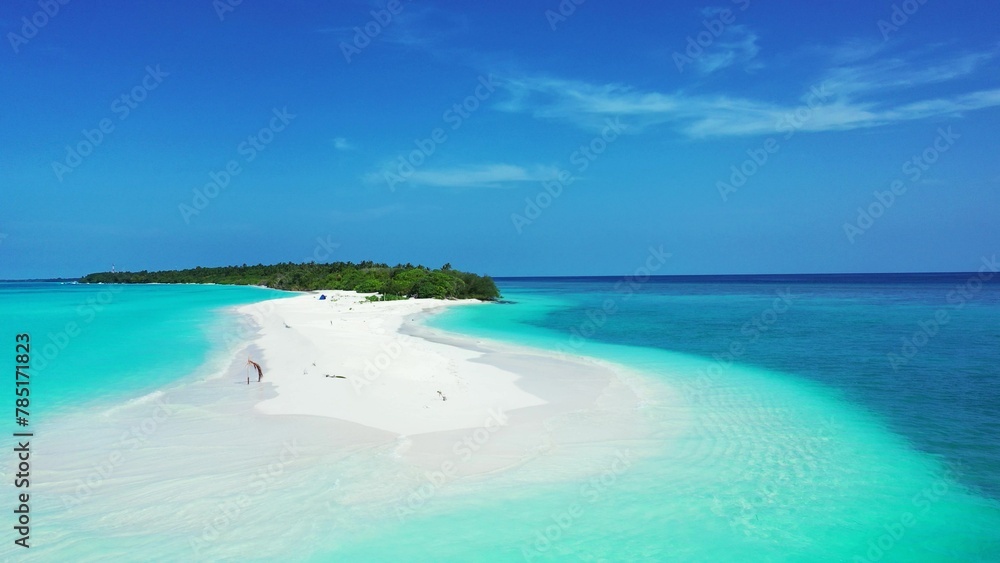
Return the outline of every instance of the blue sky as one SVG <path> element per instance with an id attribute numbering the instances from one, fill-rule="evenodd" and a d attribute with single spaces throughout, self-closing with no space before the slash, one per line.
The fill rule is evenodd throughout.
<path id="1" fill-rule="evenodd" d="M 1000 19 L 993 5 L 979 1 L 839 2 L 826 4 L 732 0 L 712 2 L 380 2 L 247 2 L 53 2 L 59 10 L 36 1 L 10 1 L 0 7 L 0 135 L 0 278 L 74 276 L 111 267 L 136 270 L 317 259 L 443 264 L 494 275 L 615 275 L 631 273 L 646 263 L 653 248 L 670 254 L 658 274 L 928 271 L 969 271 L 1000 250 L 1000 72 Z"/>

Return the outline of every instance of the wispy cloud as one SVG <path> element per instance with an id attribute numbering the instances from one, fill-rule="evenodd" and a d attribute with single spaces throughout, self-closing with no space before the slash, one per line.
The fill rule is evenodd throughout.
<path id="1" fill-rule="evenodd" d="M 333 139 L 334 148 L 342 151 L 351 150 L 355 148 L 346 138 L 342 137 L 337 137 Z"/>
<path id="2" fill-rule="evenodd" d="M 934 61 L 911 61 L 901 58 L 866 60 L 856 48 L 854 54 L 844 53 L 844 60 L 853 60 L 856 64 L 833 66 L 811 87 L 804 85 L 802 99 L 779 102 L 720 94 L 713 95 L 672 92 L 643 91 L 624 84 L 597 84 L 548 76 L 525 76 L 503 80 L 503 87 L 510 95 L 496 107 L 504 111 L 530 114 L 540 119 L 566 121 L 587 129 L 600 129 L 607 117 L 620 117 L 638 131 L 657 125 L 669 125 L 682 134 L 692 137 L 715 137 L 774 133 L 780 122 L 797 110 L 818 90 L 824 93 L 821 102 L 812 106 L 810 119 L 798 128 L 805 131 L 825 131 L 864 128 L 945 115 L 952 115 L 1000 105 L 1000 89 L 982 90 L 927 99 L 913 99 L 913 87 L 950 82 L 971 75 L 995 58 L 996 53 L 975 53 Z"/>
<path id="3" fill-rule="evenodd" d="M 899 90 L 919 86 L 947 82 L 970 75 L 994 58 L 995 53 L 971 53 L 940 61 L 934 61 L 919 65 L 915 65 L 900 57 L 886 58 L 855 65 L 835 67 L 828 71 L 825 79 L 840 95 L 861 94 Z"/>
<path id="4" fill-rule="evenodd" d="M 386 35 L 386 41 L 395 44 L 406 47 L 428 48 L 442 45 L 448 40 L 469 30 L 469 23 L 467 18 L 464 14 L 427 5 L 411 5 L 399 16 L 399 25 L 395 26 Z"/>
<path id="5" fill-rule="evenodd" d="M 694 68 L 701 74 L 710 74 L 737 65 L 742 65 L 745 70 L 758 70 L 762 65 L 755 60 L 760 50 L 757 44 L 759 38 L 757 34 L 745 25 L 739 24 L 727 25 L 700 56 L 694 59 Z M 701 13 L 707 18 L 712 18 L 730 10 L 719 8 L 705 8 Z"/>
<path id="6" fill-rule="evenodd" d="M 856 63 L 873 57 L 886 50 L 888 46 L 886 42 L 872 38 L 851 38 L 832 45 L 812 45 L 803 48 L 802 53 L 812 57 L 817 57 L 824 61 L 827 66 L 834 67 Z"/>
<path id="7" fill-rule="evenodd" d="M 558 168 L 549 166 L 536 166 L 529 168 L 508 164 L 480 164 L 444 169 L 416 170 L 404 180 L 410 185 L 433 187 L 479 189 L 488 188 L 508 188 L 526 182 L 539 182 L 553 179 L 558 176 Z M 385 181 L 384 172 L 372 172 L 364 178 L 370 183 L 380 183 Z"/>
<path id="8" fill-rule="evenodd" d="M 358 33 L 358 28 L 363 29 L 365 25 L 372 21 L 379 23 L 379 32 L 374 38 L 366 36 L 371 40 L 402 47 L 417 48 L 432 48 L 441 44 L 447 39 L 469 30 L 469 22 L 465 15 L 428 5 L 421 5 L 404 2 L 400 11 L 390 16 L 385 16 L 384 7 L 373 2 L 365 13 L 353 12 L 353 19 L 347 16 L 340 16 L 340 25 L 327 25 L 315 29 L 316 33 L 330 34 L 350 44 Z M 377 22 L 371 11 L 379 12 L 383 18 L 389 17 L 388 21 Z"/>
<path id="9" fill-rule="evenodd" d="M 418 170 L 408 179 L 411 183 L 428 186 L 460 188 L 501 188 L 524 182 L 536 182 L 545 181 L 557 177 L 559 171 L 554 167 L 536 166 L 529 169 L 521 166 L 506 164 L 486 164 L 448 169 L 432 170 Z"/>
<path id="10" fill-rule="evenodd" d="M 715 43 L 711 52 L 707 52 L 695 60 L 696 69 L 702 74 L 709 74 L 736 65 L 742 65 L 745 70 L 756 70 L 762 67 L 755 59 L 760 50 L 757 44 L 758 36 L 754 33 L 747 30 L 741 26 L 735 26 L 727 30 L 726 34 Z"/>

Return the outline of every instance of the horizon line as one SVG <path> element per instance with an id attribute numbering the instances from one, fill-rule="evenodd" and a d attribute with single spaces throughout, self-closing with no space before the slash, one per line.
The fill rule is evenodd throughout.
<path id="1" fill-rule="evenodd" d="M 909 272 L 844 272 L 800 273 L 789 272 L 783 273 L 736 273 L 714 274 L 649 274 L 648 278 L 746 278 L 750 277 L 767 278 L 786 277 L 790 276 L 805 277 L 838 276 L 842 277 L 857 276 L 917 276 L 940 275 L 976 275 L 983 272 L 977 271 L 911 271 Z M 506 275 L 498 276 L 486 274 L 481 274 L 496 280 L 538 280 L 545 279 L 558 280 L 607 278 L 611 279 L 640 277 L 634 274 L 619 274 L 575 275 L 571 274 L 549 275 Z M 27 278 L 17 279 L 0 279 L 0 283 L 31 282 L 63 282 L 80 281 L 84 276 L 76 277 Z M 211 284 L 215 285 L 239 285 L 237 284 Z M 990 277 L 983 281 L 989 281 Z M 171 285 L 161 283 L 159 285 Z"/>

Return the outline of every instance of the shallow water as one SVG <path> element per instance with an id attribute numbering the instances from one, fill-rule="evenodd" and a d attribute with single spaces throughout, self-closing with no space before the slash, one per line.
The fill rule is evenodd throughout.
<path id="1" fill-rule="evenodd" d="M 189 295 L 184 288 L 150 288 L 172 303 L 163 308 L 187 320 L 176 336 L 203 354 L 183 368 L 172 354 L 144 356 L 133 387 L 117 385 L 121 375 L 93 376 L 80 404 L 59 395 L 70 383 L 61 384 L 40 413 L 52 435 L 38 444 L 37 535 L 42 548 L 30 552 L 38 560 L 272 559 L 279 557 L 320 561 L 478 560 L 558 560 L 941 561 L 1000 560 L 1000 508 L 993 488 L 997 480 L 996 386 L 997 292 L 994 285 L 981 290 L 904 366 L 893 372 L 886 354 L 946 302 L 951 282 L 909 285 L 644 284 L 628 294 L 615 290 L 613 281 L 501 282 L 508 303 L 456 307 L 430 321 L 431 327 L 619 362 L 639 371 L 621 376 L 642 401 L 634 414 L 598 408 L 550 421 L 549 433 L 576 436 L 577 442 L 523 452 L 523 463 L 505 472 L 452 479 L 399 461 L 407 445 L 373 434 L 364 444 L 343 445 L 341 423 L 298 417 L 252 416 L 262 388 L 231 390 L 242 367 L 216 357 L 227 343 L 205 340 L 215 323 L 237 321 L 185 316 L 186 302 L 202 313 L 254 295 L 226 293 L 232 288 L 207 288 Z M 596 431 L 639 416 L 647 430 L 634 438 L 604 438 Z M 124 457 L 96 486 L 79 488 L 115 450 Z M 142 444 L 121 443 L 120 431 L 137 428 Z M 158 400 L 172 406 L 169 417 L 154 425 Z M 72 313 L 80 294 L 53 297 Z M 93 340 L 94 354 L 108 356 L 110 340 Z M 786 307 L 775 307 L 778 290 L 795 295 Z M 206 361 L 227 375 L 205 380 Z M 62 362 L 75 367 L 80 359 L 67 346 Z M 756 338 L 741 327 L 762 318 Z M 66 499 L 82 493 L 82 502 L 68 509 Z M 21 555 L 6 544 L 0 557 Z M 294 457 L 287 452 L 288 440 L 298 440 Z"/>
<path id="2" fill-rule="evenodd" d="M 253 287 L 182 285 L 122 285 L 50 283 L 0 283 L 0 313 L 4 337 L 13 344 L 15 334 L 28 332 L 32 340 L 32 402 L 41 415 L 36 422 L 43 423 L 47 415 L 98 404 L 109 405 L 145 394 L 190 373 L 230 344 L 223 336 L 236 333 L 233 317 L 218 314 L 222 308 L 290 295 L 285 292 Z"/>

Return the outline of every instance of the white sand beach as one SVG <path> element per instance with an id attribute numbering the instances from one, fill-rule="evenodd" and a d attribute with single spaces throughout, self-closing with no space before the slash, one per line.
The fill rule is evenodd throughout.
<path id="1" fill-rule="evenodd" d="M 414 460 L 455 454 L 452 444 L 469 430 L 486 429 L 490 435 L 478 434 L 497 455 L 490 461 L 480 460 L 484 469 L 516 462 L 537 448 L 549 449 L 561 440 L 600 440 L 602 436 L 617 439 L 643 434 L 642 424 L 634 416 L 641 399 L 627 383 L 627 375 L 609 364 L 585 360 L 568 360 L 540 350 L 510 346 L 440 333 L 421 324 L 420 317 L 457 306 L 498 306 L 474 301 L 447 301 L 428 299 L 370 302 L 360 293 L 326 290 L 239 308 L 261 326 L 254 346 L 259 348 L 265 383 L 272 385 L 276 395 L 255 405 L 256 410 L 271 415 L 306 415 L 327 417 L 386 432 L 405 440 L 405 454 Z M 553 430 L 559 417 L 587 412 L 626 415 L 616 422 L 592 415 L 594 427 L 562 436 Z M 257 385 L 256 376 L 251 376 L 250 385 Z"/>
<path id="2" fill-rule="evenodd" d="M 79 561 L 100 560 L 105 543 L 142 551 L 151 537 L 175 537 L 176 547 L 165 558 L 223 559 L 251 551 L 263 559 L 283 556 L 281 548 L 261 532 L 282 523 L 304 541 L 323 545 L 404 523 L 408 518 L 493 492 L 505 499 L 513 487 L 586 478 L 606 471 L 611 459 L 642 457 L 644 448 L 661 447 L 672 433 L 644 418 L 642 404 L 673 402 L 669 389 L 609 364 L 583 359 L 565 359 L 544 351 L 439 332 L 421 325 L 420 317 L 455 306 L 502 306 L 469 302 L 418 300 L 370 303 L 357 293 L 328 291 L 326 301 L 313 292 L 238 308 L 244 329 L 231 343 L 229 358 L 219 357 L 188 378 L 144 397 L 99 412 L 88 410 L 51 420 L 43 430 L 48 439 L 38 444 L 38 513 L 60 537 L 42 531 L 38 539 Z M 245 365 L 248 354 L 263 366 L 263 382 Z M 678 433 L 685 410 L 677 409 Z"/>
<path id="3" fill-rule="evenodd" d="M 354 292 L 323 292 L 329 298 L 321 302 L 315 293 L 273 302 L 274 310 L 261 318 L 263 326 L 257 344 L 263 351 L 261 363 L 278 396 L 256 406 L 267 414 L 302 414 L 332 417 L 403 435 L 481 426 L 487 417 L 545 403 L 542 399 L 517 387 L 518 375 L 489 365 L 471 363 L 482 354 L 462 348 L 435 343 L 399 333 L 403 323 L 428 311 L 461 303 L 422 299 L 373 303 Z M 252 315 L 260 307 L 248 306 L 241 310 Z"/>

